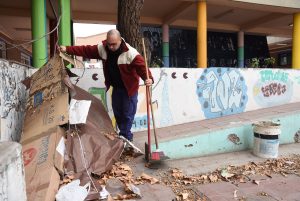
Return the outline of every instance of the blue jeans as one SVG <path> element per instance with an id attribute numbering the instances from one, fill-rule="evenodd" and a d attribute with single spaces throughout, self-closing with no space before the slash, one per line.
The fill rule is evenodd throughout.
<path id="1" fill-rule="evenodd" d="M 133 96 L 129 97 L 127 92 L 126 89 L 120 88 L 114 88 L 112 94 L 112 106 L 114 114 L 118 127 L 120 131 L 119 135 L 123 136 L 129 140 L 132 141 L 133 139 L 133 135 L 131 131 L 131 129 L 134 118 L 137 108 L 138 97 L 138 93 L 134 94 Z"/>

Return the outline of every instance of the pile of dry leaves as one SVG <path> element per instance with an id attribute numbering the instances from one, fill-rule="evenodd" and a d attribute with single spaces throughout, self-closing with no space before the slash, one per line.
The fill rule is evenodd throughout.
<path id="1" fill-rule="evenodd" d="M 113 165 L 112 169 L 101 176 L 98 181 L 101 185 L 106 186 L 108 181 L 111 179 L 118 179 L 123 185 L 124 190 L 122 194 L 112 195 L 107 201 L 116 200 L 136 199 L 142 194 L 137 190 L 139 185 L 147 183 L 154 184 L 160 183 L 171 187 L 174 192 L 177 196 L 178 201 L 184 200 L 185 201 L 193 200 L 202 201 L 207 201 L 210 199 L 193 189 L 194 184 L 195 185 L 211 183 L 222 181 L 231 182 L 236 185 L 240 183 L 252 182 L 255 185 L 259 185 L 259 181 L 251 180 L 250 177 L 254 175 L 264 175 L 272 178 L 272 174 L 279 174 L 286 176 L 289 174 L 295 174 L 300 176 L 300 155 L 295 155 L 288 158 L 272 159 L 257 163 L 253 162 L 250 162 L 244 165 L 238 166 L 234 166 L 230 165 L 225 168 L 216 169 L 215 171 L 204 174 L 190 176 L 184 175 L 182 170 L 177 169 L 163 170 L 159 170 L 159 179 L 144 173 L 140 175 L 134 175 L 132 168 L 124 162 L 118 162 Z M 72 178 L 68 177 L 62 182 L 65 183 L 71 182 Z M 130 161 L 130 157 L 126 156 L 124 161 Z"/>
<path id="2" fill-rule="evenodd" d="M 135 178 L 132 169 L 126 164 L 122 162 L 118 162 L 113 165 L 113 166 L 112 170 L 108 172 L 104 173 L 98 181 L 100 184 L 106 186 L 109 179 L 117 179 L 123 183 L 124 185 L 125 194 L 116 194 L 118 195 L 112 197 L 113 200 L 117 200 L 130 199 L 135 198 L 140 196 L 142 195 L 134 190 L 139 188 L 134 185 L 140 185 L 145 183 L 156 184 L 154 183 L 159 183 L 159 180 L 151 176 L 144 173 L 136 177 Z"/>
<path id="3" fill-rule="evenodd" d="M 224 181 L 231 182 L 236 185 L 240 183 L 252 182 L 254 184 L 259 185 L 259 181 L 250 179 L 250 176 L 254 175 L 258 175 L 267 176 L 272 178 L 272 174 L 280 174 L 286 176 L 289 174 L 295 174 L 300 176 L 300 155 L 295 155 L 288 158 L 273 159 L 269 159 L 263 162 L 258 163 L 252 162 L 247 163 L 249 164 L 238 166 L 228 166 L 225 168 L 216 169 L 215 171 L 205 174 L 189 176 L 183 174 L 181 170 L 175 169 L 169 171 L 169 175 L 166 175 L 166 177 L 162 178 L 163 183 L 171 187 L 176 194 L 178 200 L 194 200 L 195 195 L 196 193 L 193 189 L 193 185 L 200 184 L 212 183 L 220 181 Z M 198 195 L 200 201 L 207 200 L 204 195 Z"/>

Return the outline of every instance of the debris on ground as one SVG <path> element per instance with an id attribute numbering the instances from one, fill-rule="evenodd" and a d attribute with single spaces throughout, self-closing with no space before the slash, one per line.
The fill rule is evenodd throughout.
<path id="1" fill-rule="evenodd" d="M 212 183 L 222 181 L 232 182 L 234 184 L 251 182 L 255 185 L 259 185 L 261 181 L 257 180 L 251 180 L 249 176 L 258 175 L 266 176 L 272 179 L 272 174 L 281 174 L 282 176 L 286 176 L 289 174 L 295 174 L 300 176 L 300 155 L 294 155 L 290 157 L 281 158 L 277 159 L 269 159 L 263 162 L 255 163 L 257 162 L 250 162 L 244 165 L 238 166 L 234 166 L 230 165 L 225 168 L 219 168 L 212 172 L 204 174 L 188 176 L 183 174 L 181 170 L 175 169 L 170 170 L 162 180 L 164 184 L 170 186 L 173 190 L 176 195 L 178 200 L 190 200 L 194 200 L 194 194 L 191 190 L 189 197 L 187 199 L 183 199 L 182 194 L 186 193 L 188 188 L 194 185 Z M 201 199 L 205 201 L 205 198 Z"/>
<path id="2" fill-rule="evenodd" d="M 230 182 L 236 185 L 240 183 L 251 183 L 254 185 L 259 185 L 262 180 L 256 179 L 250 179 L 251 176 L 258 175 L 265 176 L 272 178 L 272 174 L 280 174 L 283 176 L 290 174 L 295 174 L 300 176 L 300 155 L 294 155 L 290 157 L 275 159 L 269 159 L 263 162 L 250 162 L 244 165 L 236 166 L 230 165 L 224 168 L 219 168 L 214 171 L 203 174 L 193 175 L 185 175 L 182 170 L 175 168 L 158 170 L 155 175 L 160 175 L 154 177 L 153 174 L 148 174 L 144 173 L 135 175 L 131 166 L 134 159 L 134 155 L 132 150 L 125 150 L 122 155 L 119 161 L 114 164 L 111 170 L 102 174 L 98 180 L 98 183 L 105 186 L 110 195 L 107 200 L 124 200 L 133 199 L 137 200 L 143 196 L 143 192 L 139 190 L 139 186 L 147 183 L 151 185 L 158 184 L 165 185 L 171 188 L 175 194 L 178 201 L 210 201 L 205 195 L 194 188 L 195 185 L 213 183 L 223 181 Z M 246 200 L 246 198 L 238 196 L 238 192 L 236 189 L 233 193 L 233 198 L 236 200 Z M 73 179 L 72 175 L 67 175 L 61 183 L 67 183 Z M 260 192 L 259 196 L 268 196 L 265 192 Z"/>

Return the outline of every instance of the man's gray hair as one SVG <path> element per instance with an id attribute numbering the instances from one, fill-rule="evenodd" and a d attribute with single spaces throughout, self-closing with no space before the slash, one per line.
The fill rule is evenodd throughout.
<path id="1" fill-rule="evenodd" d="M 107 32 L 107 37 L 108 37 L 112 35 L 117 35 L 120 39 L 121 37 L 121 35 L 119 31 L 115 29 L 112 29 Z"/>

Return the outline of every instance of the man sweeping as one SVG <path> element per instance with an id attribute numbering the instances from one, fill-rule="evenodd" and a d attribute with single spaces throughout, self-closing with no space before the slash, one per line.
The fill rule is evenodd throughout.
<path id="1" fill-rule="evenodd" d="M 139 81 L 140 76 L 143 79 L 146 86 L 151 86 L 153 83 L 153 78 L 149 69 L 149 80 L 147 77 L 145 62 L 142 56 L 138 52 L 137 50 L 124 41 L 118 30 L 112 29 L 107 33 L 107 37 L 105 41 L 102 41 L 103 44 L 82 46 L 60 46 L 60 51 L 72 55 L 80 56 L 91 59 L 101 59 L 103 62 L 103 67 L 106 89 L 108 90 L 111 86 L 113 87 L 112 98 L 112 106 L 118 127 L 120 131 L 119 134 L 131 141 L 133 140 L 133 136 L 131 129 L 134 118 L 137 108 Z"/>

